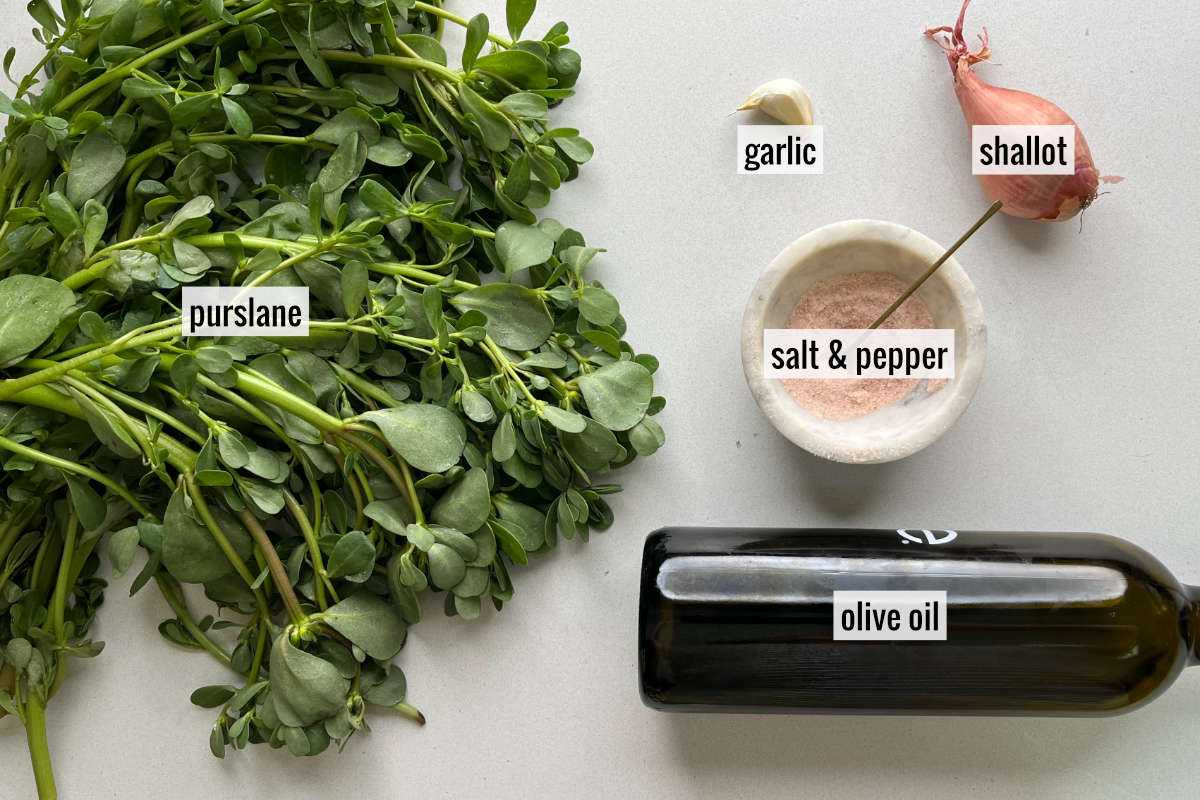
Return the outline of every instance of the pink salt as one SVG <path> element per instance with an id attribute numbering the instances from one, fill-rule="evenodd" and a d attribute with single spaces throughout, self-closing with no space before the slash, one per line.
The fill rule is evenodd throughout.
<path id="1" fill-rule="evenodd" d="M 787 327 L 794 329 L 866 329 L 909 287 L 891 272 L 863 272 L 839 275 L 816 283 L 804 294 L 788 319 Z M 849 420 L 864 416 L 906 398 L 920 383 L 914 379 L 786 379 L 782 382 L 790 395 L 800 404 L 816 415 L 830 420 Z M 928 329 L 933 327 L 932 315 L 926 306 L 914 295 L 904 302 L 883 324 L 882 328 Z M 929 391 L 937 390 L 945 381 L 930 382 Z"/>

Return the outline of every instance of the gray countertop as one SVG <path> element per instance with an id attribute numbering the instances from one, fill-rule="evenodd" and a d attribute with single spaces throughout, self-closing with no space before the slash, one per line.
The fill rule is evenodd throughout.
<path id="1" fill-rule="evenodd" d="M 942 53 L 919 35 L 925 26 L 954 22 L 956 0 L 920 2 L 588 3 L 543 0 L 531 30 L 566 17 L 585 61 L 579 92 L 558 117 L 595 141 L 597 156 L 551 211 L 606 249 L 593 271 L 621 300 L 634 344 L 660 357 L 667 447 L 621 473 L 614 528 L 585 545 L 570 542 L 516 575 L 517 595 L 505 610 L 472 623 L 443 617 L 435 601 L 400 656 L 414 702 L 430 719 L 424 730 L 381 712 L 343 751 L 304 761 L 260 747 L 217 761 L 205 746 L 214 713 L 188 704 L 192 688 L 230 679 L 211 659 L 169 646 L 154 629 L 169 611 L 152 590 L 127 599 L 130 574 L 114 582 L 96 628 L 107 647 L 101 658 L 78 664 L 48 712 L 58 781 L 63 798 L 360 797 L 950 798 L 1194 796 L 1194 759 L 1200 739 L 1200 674 L 1185 673 L 1164 698 L 1130 715 L 1106 720 L 672 715 L 651 712 L 638 699 L 636 674 L 637 577 L 643 536 L 663 524 L 823 525 L 1018 530 L 1095 530 L 1126 537 L 1154 553 L 1183 580 L 1200 583 L 1200 371 L 1197 367 L 1199 201 L 1187 154 L 1200 139 L 1191 42 L 1200 32 L 1200 5 L 1176 3 L 977 1 L 966 20 L 970 34 L 986 23 L 999 66 L 980 66 L 984 79 L 1052 98 L 1082 125 L 1101 171 L 1127 177 L 1078 221 L 1041 226 L 999 217 L 958 253 L 980 294 L 989 325 L 990 358 L 980 391 L 958 425 L 930 449 L 898 463 L 863 468 L 822 462 L 789 445 L 762 418 L 743 382 L 738 340 L 742 306 L 758 274 L 785 243 L 826 222 L 861 217 L 895 220 L 948 244 L 988 206 L 966 162 L 969 140 Z M 788 75 L 809 87 L 827 147 L 823 176 L 735 176 L 733 107 L 761 81 Z M 21 727 L 0 721 L 4 797 L 33 796 Z M 35 60 L 22 1 L 2 0 L 5 42 L 21 47 L 18 66 Z M 482 3 L 502 28 L 502 4 Z"/>

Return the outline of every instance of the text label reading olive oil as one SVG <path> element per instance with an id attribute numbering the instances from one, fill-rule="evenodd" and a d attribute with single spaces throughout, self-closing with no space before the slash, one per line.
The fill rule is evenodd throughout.
<path id="1" fill-rule="evenodd" d="M 947 594 L 945 590 L 929 591 L 834 591 L 833 603 L 833 640 L 878 640 L 885 641 L 946 640 L 946 616 Z"/>

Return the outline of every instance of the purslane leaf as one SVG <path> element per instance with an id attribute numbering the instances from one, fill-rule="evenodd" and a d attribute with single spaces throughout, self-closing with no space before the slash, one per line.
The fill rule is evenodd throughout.
<path id="1" fill-rule="evenodd" d="M 212 531 L 199 519 L 198 514 L 189 508 L 185 489 L 179 488 L 172 495 L 163 518 L 163 564 L 177 580 L 187 583 L 203 583 L 220 578 L 232 572 L 234 567 Z M 233 518 L 218 508 L 211 508 L 212 513 L 221 533 L 232 546 L 236 554 L 243 562 L 250 558 L 253 548 L 248 532 Z"/>
<path id="2" fill-rule="evenodd" d="M 526 287 L 510 283 L 492 283 L 458 294 L 451 298 L 451 303 L 462 311 L 479 310 L 487 319 L 485 330 L 499 345 L 515 350 L 524 350 L 536 348 L 546 341 L 553 329 L 553 320 L 543 302 L 534 291 Z"/>
<path id="3" fill-rule="evenodd" d="M 512 135 L 507 119 L 490 103 L 464 83 L 460 88 L 460 100 L 463 110 L 478 127 L 485 145 L 489 150 L 502 151 L 508 147 Z"/>
<path id="4" fill-rule="evenodd" d="M 461 61 L 464 71 L 470 71 L 479 53 L 486 43 L 489 30 L 489 24 L 488 17 L 484 14 L 478 14 L 469 21 L 466 30 L 465 43 Z"/>
<path id="5" fill-rule="evenodd" d="M 618 431 L 628 430 L 638 423 L 646 413 L 653 391 L 653 379 L 648 370 L 641 365 L 631 361 L 618 361 L 581 376 L 578 380 L 579 388 L 585 399 L 589 413 L 598 422 L 611 430 Z"/>
<path id="6" fill-rule="evenodd" d="M 425 472 L 437 473 L 448 469 L 460 460 L 466 441 L 466 430 L 460 418 L 453 412 L 441 406 L 426 404 L 407 403 L 388 409 L 382 409 L 362 414 L 363 418 L 376 424 L 392 448 L 412 466 Z"/>
<path id="7" fill-rule="evenodd" d="M 82 139 L 72 152 L 67 171 L 66 196 L 76 208 L 80 208 L 86 200 L 98 196 L 113 183 L 125 164 L 126 155 L 123 147 L 108 133 L 102 130 L 93 130 Z"/>
<path id="8" fill-rule="evenodd" d="M 462 556 L 448 546 L 440 543 L 434 543 L 428 552 L 430 579 L 434 586 L 443 589 L 451 589 L 462 580 L 466 573 L 466 564 Z"/>
<path id="9" fill-rule="evenodd" d="M 7 366 L 31 353 L 49 337 L 75 302 L 75 293 L 58 281 L 50 278 L 16 273 L 0 280 L 0 367 Z"/>
<path id="10" fill-rule="evenodd" d="M 537 509 L 503 495 L 498 495 L 494 501 L 505 533 L 512 535 L 519 543 L 524 552 L 533 552 L 541 549 L 544 543 L 545 514 Z M 497 531 L 497 536 L 501 538 L 501 531 Z M 505 539 L 500 538 L 502 547 Z"/>
<path id="11" fill-rule="evenodd" d="M 506 0 L 506 17 L 507 27 L 511 37 L 514 41 L 519 40 L 522 32 L 532 16 L 536 5 L 536 0 Z"/>
<path id="12" fill-rule="evenodd" d="M 487 475 L 483 469 L 473 467 L 457 482 L 441 496 L 431 511 L 431 518 L 438 524 L 464 531 L 475 531 L 486 522 L 491 508 Z"/>
<path id="13" fill-rule="evenodd" d="M 133 562 L 140 540 L 138 529 L 133 525 L 115 532 L 110 536 L 108 547 L 109 559 L 112 565 L 115 577 L 120 577 L 129 569 Z"/>
<path id="14" fill-rule="evenodd" d="M 351 531 L 340 538 L 334 547 L 326 565 L 326 574 L 331 578 L 345 578 L 354 582 L 361 582 L 367 578 L 374 563 L 376 550 L 369 538 L 362 531 Z"/>
<path id="15" fill-rule="evenodd" d="M 555 242 L 553 238 L 540 228 L 510 221 L 502 224 L 498 229 L 496 235 L 496 248 L 504 265 L 506 274 L 510 276 L 519 271 L 546 262 L 553 255 Z"/>
<path id="16" fill-rule="evenodd" d="M 271 651 L 269 676 L 271 696 L 274 702 L 274 710 L 283 724 L 296 727 L 308 725 L 333 716 L 345 703 L 351 682 L 342 676 L 332 663 L 299 649 L 293 645 L 286 631 L 277 640 Z"/>
<path id="17" fill-rule="evenodd" d="M 511 49 L 481 56 L 474 63 L 474 70 L 493 73 L 524 89 L 545 89 L 548 85 L 548 73 L 546 61 L 530 52 L 523 50 Z"/>
<path id="18" fill-rule="evenodd" d="M 64 477 L 67 483 L 72 506 L 84 531 L 89 531 L 98 528 L 104 521 L 106 514 L 105 504 L 99 494 L 89 486 L 86 480 L 78 476 L 68 473 L 64 473 Z"/>
<path id="19" fill-rule="evenodd" d="M 370 657 L 386 661 L 394 657 L 404 645 L 406 630 L 406 623 L 384 599 L 364 591 L 360 591 L 336 604 L 320 614 L 321 620 L 358 646 Z"/>

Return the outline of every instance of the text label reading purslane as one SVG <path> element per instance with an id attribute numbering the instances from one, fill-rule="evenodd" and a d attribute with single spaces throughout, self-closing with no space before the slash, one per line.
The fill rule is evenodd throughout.
<path id="1" fill-rule="evenodd" d="M 833 598 L 833 640 L 871 640 L 892 641 L 915 640 L 943 640 L 947 639 L 946 624 L 947 593 L 943 590 L 929 591 L 884 590 L 874 591 L 835 591 Z"/>
<path id="2" fill-rule="evenodd" d="M 272 336 L 307 336 L 309 328 L 309 295 L 307 287 L 183 287 L 183 333 L 187 336 L 216 336 L 239 335 Z"/>
<path id="3" fill-rule="evenodd" d="M 738 125 L 738 174 L 821 174 L 823 170 L 823 126 Z"/>

